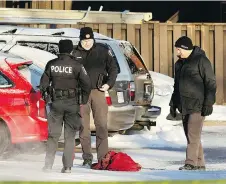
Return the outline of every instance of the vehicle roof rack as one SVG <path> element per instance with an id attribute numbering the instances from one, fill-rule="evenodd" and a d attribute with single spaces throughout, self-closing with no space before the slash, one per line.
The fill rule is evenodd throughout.
<path id="1" fill-rule="evenodd" d="M 22 24 L 66 24 L 89 23 L 118 23 L 137 24 L 141 24 L 144 22 L 150 21 L 152 18 L 152 13 L 135 12 L 131 12 L 127 10 L 122 12 L 102 11 L 103 7 L 102 5 L 98 11 L 91 11 L 90 5 L 86 11 L 74 10 L 61 10 L 39 9 L 29 9 L 7 8 L 0 8 L 0 22 L 6 24 L 17 24 L 15 25 Z"/>
<path id="2" fill-rule="evenodd" d="M 58 35 L 60 36 L 66 33 L 64 32 L 56 32 L 58 33 L 54 33 L 50 35 Z"/>
<path id="3" fill-rule="evenodd" d="M 13 29 L 3 32 L 4 34 L 8 33 L 13 34 L 18 30 L 16 29 Z"/>

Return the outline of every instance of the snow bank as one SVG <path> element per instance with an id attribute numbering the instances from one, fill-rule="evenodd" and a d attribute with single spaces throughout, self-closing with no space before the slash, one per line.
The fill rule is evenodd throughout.
<path id="1" fill-rule="evenodd" d="M 226 106 L 220 105 L 214 105 L 213 110 L 213 114 L 209 116 L 206 117 L 206 121 L 226 121 Z"/>

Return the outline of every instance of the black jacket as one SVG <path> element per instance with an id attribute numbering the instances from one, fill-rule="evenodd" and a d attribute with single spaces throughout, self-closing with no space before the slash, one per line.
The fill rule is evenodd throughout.
<path id="1" fill-rule="evenodd" d="M 72 54 L 76 59 L 80 61 L 81 64 L 83 64 L 87 72 L 90 77 L 91 82 L 91 86 L 92 90 L 97 88 L 97 84 L 98 78 L 100 74 L 108 75 L 106 83 L 112 88 L 114 86 L 118 72 L 117 61 L 112 57 L 111 52 L 108 48 L 108 47 L 103 44 L 99 43 L 94 43 L 93 47 L 89 50 L 88 51 L 82 48 L 80 44 L 79 42 L 79 45 L 75 47 Z"/>
<path id="2" fill-rule="evenodd" d="M 187 59 L 183 60 L 184 59 L 179 59 L 175 64 L 174 91 L 171 98 L 170 106 L 175 105 L 177 108 L 182 110 L 182 115 L 190 114 L 196 112 L 201 112 L 203 106 L 206 105 L 211 106 L 215 103 L 216 93 L 216 81 L 213 69 L 209 60 L 206 56 L 204 51 L 200 47 L 195 46 L 192 53 Z"/>
<path id="3" fill-rule="evenodd" d="M 87 103 L 88 99 L 91 89 L 91 85 L 89 77 L 85 69 L 72 55 L 66 54 L 60 54 L 57 58 L 49 61 L 46 66 L 43 74 L 40 81 L 40 89 L 42 92 L 47 90 L 51 83 L 51 85 L 55 90 L 60 89 L 58 90 L 77 89 L 79 85 L 80 86 L 82 90 L 83 94 L 83 103 Z"/>

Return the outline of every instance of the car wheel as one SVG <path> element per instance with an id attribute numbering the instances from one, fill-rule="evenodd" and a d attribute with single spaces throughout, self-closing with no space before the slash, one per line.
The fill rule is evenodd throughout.
<path id="1" fill-rule="evenodd" d="M 11 145 L 10 134 L 9 130 L 7 126 L 4 122 L 0 122 L 0 155 L 2 155 L 10 146 Z"/>

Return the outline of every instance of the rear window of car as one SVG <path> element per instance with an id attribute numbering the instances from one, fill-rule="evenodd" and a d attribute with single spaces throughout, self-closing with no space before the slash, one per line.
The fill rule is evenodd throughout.
<path id="1" fill-rule="evenodd" d="M 135 73 L 143 74 L 147 72 L 146 69 L 145 65 L 141 57 L 133 45 L 128 42 L 121 42 L 119 45 L 126 59 L 132 74 L 137 74 Z"/>
<path id="2" fill-rule="evenodd" d="M 109 54 L 113 57 L 115 61 L 117 66 L 118 74 L 121 72 L 119 64 L 116 56 L 113 50 L 110 45 L 106 44 L 107 45 L 109 50 Z"/>
<path id="3" fill-rule="evenodd" d="M 1 71 L 0 73 L 0 88 L 7 88 L 12 86 L 13 84 Z"/>
<path id="4" fill-rule="evenodd" d="M 18 67 L 18 70 L 23 77 L 30 83 L 31 83 L 32 87 L 36 90 L 37 90 L 40 83 L 41 75 L 42 77 L 43 70 L 37 66 L 33 64 L 31 65 L 22 65 Z"/>
<path id="5" fill-rule="evenodd" d="M 59 53 L 58 43 L 57 45 L 57 43 L 41 42 L 24 41 L 18 41 L 17 44 L 22 46 L 26 46 L 32 48 L 34 48 L 50 52 L 50 53 L 55 54 L 55 55 Z"/>
<path id="6" fill-rule="evenodd" d="M 2 40 L 0 40 L 0 49 L 1 49 L 6 45 L 6 41 Z"/>

